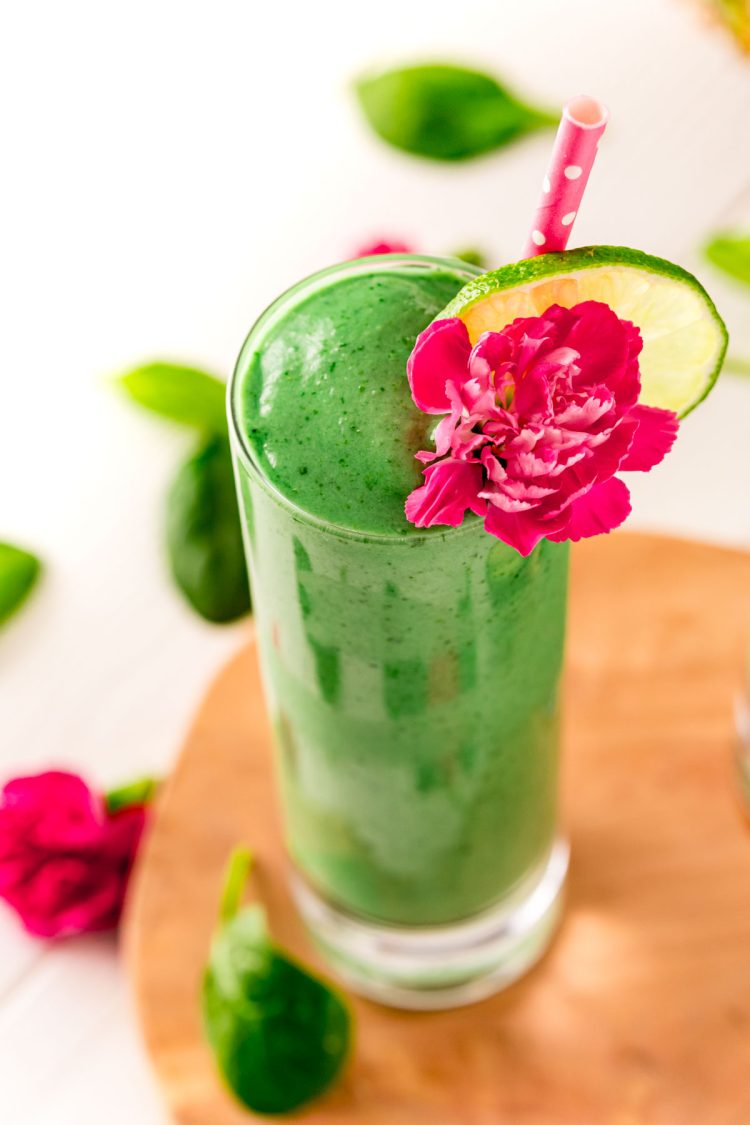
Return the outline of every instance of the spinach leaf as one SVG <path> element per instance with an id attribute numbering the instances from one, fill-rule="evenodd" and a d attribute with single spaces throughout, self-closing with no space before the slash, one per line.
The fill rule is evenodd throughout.
<path id="1" fill-rule="evenodd" d="M 472 247 L 467 247 L 465 249 L 454 251 L 452 256 L 472 265 L 479 267 L 489 268 L 489 263 L 487 255 L 480 249 Z"/>
<path id="2" fill-rule="evenodd" d="M 411 66 L 361 78 L 355 86 L 359 102 L 370 125 L 381 138 L 393 146 L 410 153 L 442 161 L 462 160 L 500 148 L 524 134 L 537 129 L 558 124 L 558 116 L 525 104 L 490 75 L 457 66 L 436 64 Z"/>
<path id="3" fill-rule="evenodd" d="M 130 371 L 119 377 L 119 384 L 132 400 L 152 412 L 175 422 L 212 433 L 225 433 L 227 428 L 225 401 L 226 389 L 224 382 L 203 371 L 188 367 L 162 362 L 154 362 Z"/>
<path id="4" fill-rule="evenodd" d="M 16 546 L 6 543 L 0 542 L 0 625 L 9 619 L 21 606 L 29 595 L 41 572 L 41 562 L 36 556 Z"/>
<path id="5" fill-rule="evenodd" d="M 250 859 L 246 852 L 237 851 L 230 862 L 218 930 L 214 937 L 202 989 L 202 1008 L 205 1031 L 222 1076 L 238 1100 L 255 1112 L 267 1114 L 287 1113 L 322 1093 L 338 1074 L 346 1058 L 350 1042 L 350 1017 L 344 1002 L 330 987 L 288 958 L 269 938 L 263 910 L 258 904 L 239 910 L 239 899 Z"/>
<path id="6" fill-rule="evenodd" d="M 750 377 L 750 358 L 737 357 L 729 355 L 725 360 L 724 368 L 727 372 L 738 375 Z"/>
<path id="7" fill-rule="evenodd" d="M 715 235 L 705 247 L 705 254 L 712 263 L 727 274 L 735 279 L 750 285 L 750 234 L 743 235 L 726 232 Z"/>
<path id="8" fill-rule="evenodd" d="M 207 620 L 217 623 L 231 622 L 249 612 L 251 605 L 229 444 L 226 438 L 217 435 L 208 439 L 180 468 L 167 497 L 166 540 L 173 579 L 196 611 Z"/>

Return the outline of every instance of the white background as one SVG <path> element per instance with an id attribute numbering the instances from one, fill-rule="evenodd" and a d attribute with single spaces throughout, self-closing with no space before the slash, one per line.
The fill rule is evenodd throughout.
<path id="1" fill-rule="evenodd" d="M 0 537 L 33 546 L 48 563 L 48 576 L 30 607 L 0 636 L 0 772 L 4 776 L 54 763 L 80 768 L 100 785 L 167 768 L 205 683 L 240 640 L 238 629 L 207 627 L 187 611 L 167 581 L 161 543 L 163 493 L 188 441 L 183 434 L 140 414 L 118 398 L 107 378 L 127 366 L 156 356 L 182 358 L 226 375 L 254 316 L 286 283 L 348 254 L 372 236 L 400 237 L 435 253 L 477 243 L 498 263 L 519 255 L 552 138 L 541 134 L 500 155 L 462 166 L 433 166 L 387 150 L 363 128 L 348 87 L 352 75 L 374 64 L 433 58 L 464 60 L 496 71 L 529 97 L 554 106 L 575 92 L 591 92 L 610 104 L 611 122 L 572 241 L 624 243 L 677 260 L 700 273 L 730 325 L 734 351 L 750 357 L 750 297 L 703 264 L 697 249 L 708 232 L 725 223 L 750 223 L 750 70 L 722 34 L 704 25 L 688 0 L 508 0 L 246 3 L 26 1 L 6 7 L 0 28 L 1 172 Z M 85 940 L 52 948 L 32 943 L 5 910 L 0 915 L 0 1117 L 5 1125 L 155 1125 L 164 1121 L 136 1035 L 113 940 Z M 663 468 L 634 483 L 636 525 L 750 546 L 750 381 L 725 376 L 709 401 L 685 424 L 676 450 Z"/>

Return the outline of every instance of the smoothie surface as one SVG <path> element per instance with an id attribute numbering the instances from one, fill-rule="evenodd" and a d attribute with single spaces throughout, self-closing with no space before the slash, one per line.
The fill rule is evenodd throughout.
<path id="1" fill-rule="evenodd" d="M 239 374 L 239 418 L 262 471 L 285 497 L 314 516 L 357 531 L 405 535 L 420 533 L 404 516 L 406 495 L 421 483 L 421 466 L 414 458 L 415 451 L 431 447 L 431 433 L 437 420 L 418 411 L 411 398 L 405 367 L 417 336 L 464 285 L 468 273 L 442 266 L 423 272 L 394 264 L 392 268 L 374 266 L 372 271 L 331 281 L 321 290 L 305 295 L 259 339 L 254 352 L 244 355 Z"/>

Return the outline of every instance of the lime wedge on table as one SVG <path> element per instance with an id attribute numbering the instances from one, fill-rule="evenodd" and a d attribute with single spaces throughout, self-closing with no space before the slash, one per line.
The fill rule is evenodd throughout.
<path id="1" fill-rule="evenodd" d="M 666 408 L 683 417 L 705 397 L 718 375 L 727 345 L 727 331 L 711 299 L 695 277 L 673 263 L 625 247 L 593 246 L 516 262 L 480 276 L 467 283 L 440 316 L 463 319 L 473 342 L 486 330 L 498 331 L 518 317 L 539 316 L 553 303 L 568 307 L 590 299 L 607 303 L 621 319 L 632 321 L 641 331 L 644 346 L 640 358 L 642 384 L 641 403 Z"/>

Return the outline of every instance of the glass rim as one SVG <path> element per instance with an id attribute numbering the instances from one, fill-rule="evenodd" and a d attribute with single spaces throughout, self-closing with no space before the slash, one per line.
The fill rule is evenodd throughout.
<path id="1" fill-rule="evenodd" d="M 227 412 L 231 443 L 235 455 L 244 468 L 272 499 L 301 521 L 345 538 L 390 543 L 412 543 L 465 533 L 482 522 L 478 516 L 468 512 L 458 527 L 443 526 L 393 534 L 348 527 L 312 513 L 289 498 L 275 485 L 261 466 L 241 423 L 239 391 L 241 376 L 246 367 L 246 360 L 256 344 L 281 316 L 301 298 L 325 286 L 329 279 L 336 276 L 356 275 L 366 270 L 386 270 L 398 266 L 416 269 L 449 267 L 468 282 L 482 273 L 481 269 L 458 258 L 398 253 L 373 255 L 338 263 L 311 274 L 286 289 L 263 310 L 253 323 L 242 345 L 227 387 Z"/>

